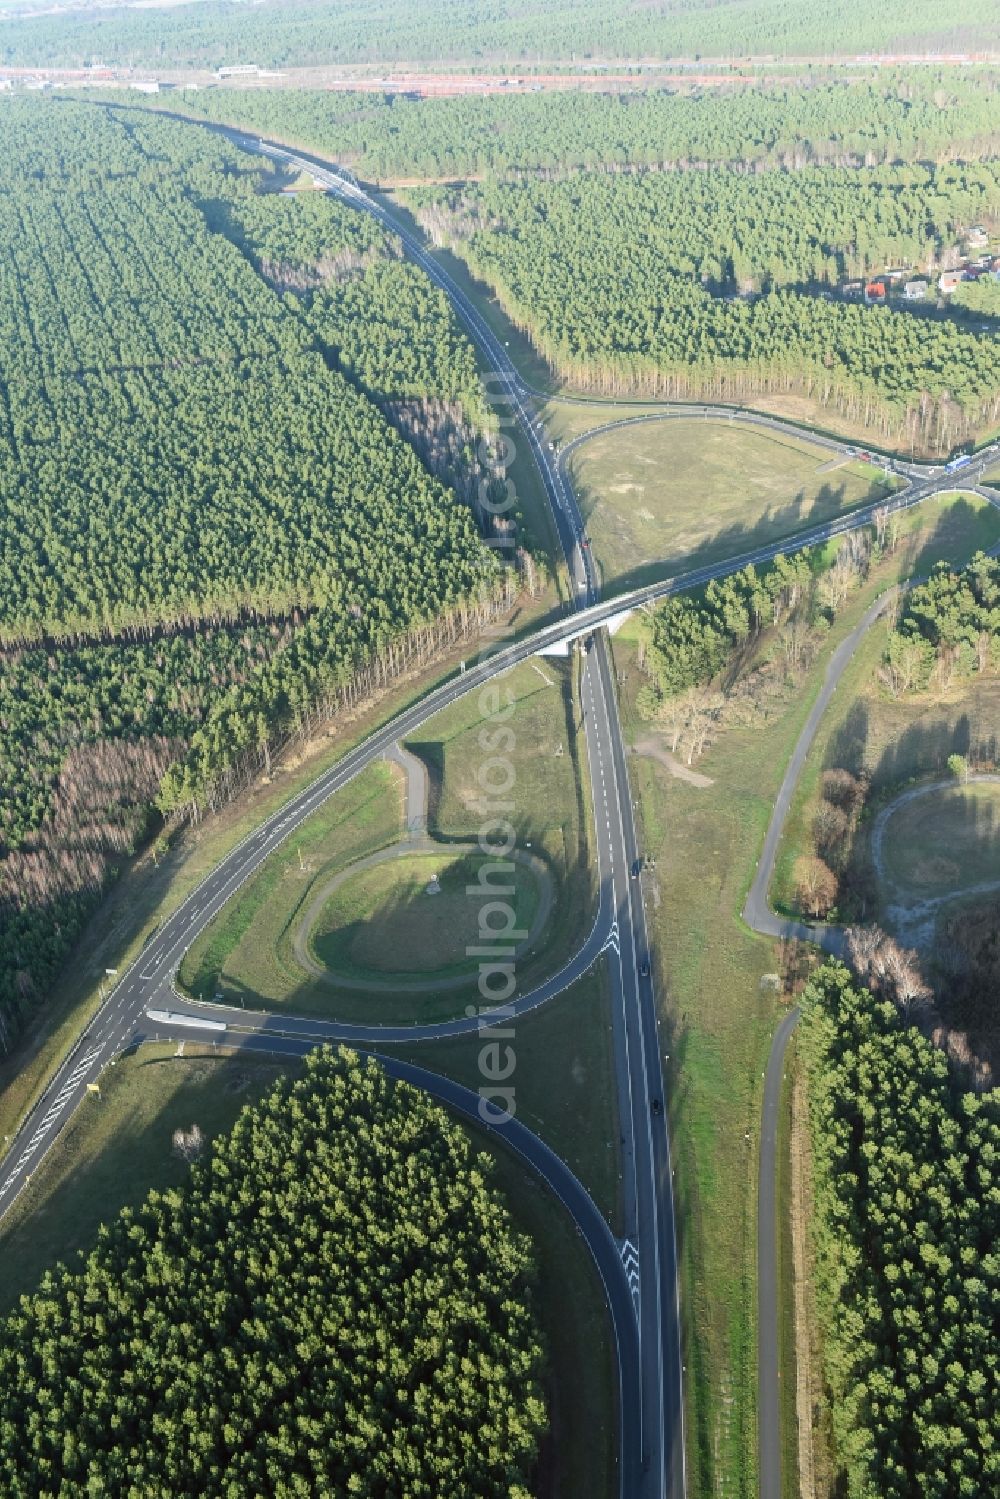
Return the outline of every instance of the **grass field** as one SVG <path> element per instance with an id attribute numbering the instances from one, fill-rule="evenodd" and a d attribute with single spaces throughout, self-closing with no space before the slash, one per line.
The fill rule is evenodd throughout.
<path id="1" fill-rule="evenodd" d="M 505 739 L 500 752 L 512 762 L 515 780 L 506 797 L 513 805 L 506 814 L 518 832 L 518 845 L 541 849 L 563 879 L 571 878 L 585 847 L 584 819 L 576 771 L 579 742 L 574 663 L 566 659 L 548 658 L 521 664 L 502 677 L 500 707 L 507 715 L 501 722 L 511 730 L 513 742 Z M 446 839 L 474 837 L 488 814 L 483 809 L 484 790 L 480 778 L 485 760 L 498 751 L 484 746 L 482 735 L 494 733 L 502 720 L 486 721 L 480 695 L 473 692 L 441 711 L 407 741 L 407 748 L 425 762 L 431 779 L 428 818 L 430 832 Z"/>
<path id="2" fill-rule="evenodd" d="M 443 869 L 451 841 L 475 839 L 485 820 L 479 772 L 497 748 L 493 739 L 485 749 L 482 735 L 509 731 L 502 744 L 515 778 L 507 797 L 519 847 L 543 860 L 551 872 L 554 895 L 544 941 L 521 957 L 517 974 L 522 990 L 552 970 L 572 952 L 593 919 L 594 887 L 589 863 L 586 800 L 579 780 L 574 665 L 570 660 L 522 664 L 503 677 L 498 702 L 507 715 L 500 724 L 483 716 L 495 707 L 473 692 L 429 720 L 407 747 L 426 764 L 429 780 L 428 829 L 441 840 Z M 292 939 L 305 907 L 320 889 L 352 861 L 395 842 L 403 829 L 400 795 L 385 765 L 373 766 L 322 807 L 288 843 L 275 852 L 190 949 L 180 968 L 181 985 L 203 998 L 220 991 L 229 1002 L 286 1007 L 297 1013 L 331 1015 L 350 1021 L 427 1022 L 460 1014 L 476 995 L 471 964 L 469 990 L 363 993 L 315 979 L 296 959 Z M 386 908 L 373 935 L 352 934 L 371 958 L 378 944 L 404 954 L 420 929 L 414 910 L 396 901 L 395 924 Z M 435 966 L 435 927 L 420 935 L 411 974 Z M 358 893 L 370 914 L 380 892 L 391 905 L 391 895 L 381 872 Z M 358 978 L 365 975 L 336 938 L 329 954 Z M 481 902 L 468 898 L 464 922 L 476 918 Z M 525 886 L 526 915 L 531 916 L 529 886 Z"/>
<path id="3" fill-rule="evenodd" d="M 1000 883 L 1000 784 L 972 784 L 939 789 L 897 802 L 886 818 L 882 843 L 885 875 L 897 895 L 923 899 L 960 893 L 972 886 L 994 880 Z"/>
<path id="4" fill-rule="evenodd" d="M 38 1169 L 0 1236 L 0 1316 L 15 1308 L 19 1296 L 35 1289 L 42 1274 L 60 1261 L 71 1266 L 93 1246 L 98 1229 L 123 1207 L 138 1205 L 150 1190 L 182 1186 L 189 1169 L 171 1150 L 172 1131 L 198 1122 L 207 1138 L 229 1129 L 243 1106 L 256 1101 L 289 1066 L 253 1058 L 194 1055 L 179 1057 L 168 1047 L 147 1047 L 121 1061 L 104 1077 L 101 1100 L 88 1101 Z M 545 1378 L 553 1423 L 542 1452 L 538 1499 L 611 1499 L 614 1434 L 611 1342 L 603 1291 L 588 1252 L 562 1208 L 515 1157 L 471 1129 L 518 1226 L 534 1243 L 538 1277 L 536 1306 L 549 1354 Z"/>
<path id="5" fill-rule="evenodd" d="M 672 778 L 656 760 L 630 755 L 633 792 L 639 800 L 641 848 L 654 867 L 644 881 L 662 1015 L 676 1172 L 675 1186 L 689 1383 L 690 1485 L 691 1498 L 723 1493 L 743 1499 L 756 1496 L 755 1218 L 761 1078 L 780 1004 L 761 980 L 781 967 L 777 944 L 748 932 L 739 919 L 783 771 L 818 688 L 830 653 L 863 612 L 871 598 L 897 576 L 925 566 L 936 555 L 965 556 L 1000 536 L 1000 515 L 963 501 L 925 506 L 908 517 L 906 536 L 898 551 L 841 614 L 810 674 L 768 722 L 732 725 L 697 765 L 714 783 L 702 789 Z M 626 625 L 614 645 L 627 738 L 650 734 L 650 726 L 635 715 L 634 696 L 643 679 L 636 666 L 635 628 Z"/>
<path id="6" fill-rule="evenodd" d="M 326 903 L 310 935 L 311 952 L 333 975 L 366 979 L 448 978 L 477 972 L 477 962 L 467 951 L 481 940 L 479 922 L 482 899 L 470 899 L 467 887 L 477 885 L 480 870 L 492 863 L 479 853 L 470 855 L 442 849 L 441 853 L 412 855 L 365 869 L 343 883 Z M 515 891 L 505 898 L 516 912 L 517 930 L 531 933 L 539 913 L 541 891 L 534 870 L 517 863 L 504 879 Z M 436 894 L 428 894 L 428 885 L 436 879 L 439 888 Z"/>
<path id="7" fill-rule="evenodd" d="M 581 734 L 575 660 L 547 659 L 524 663 L 505 675 L 500 684 L 503 724 L 484 720 L 479 694 L 467 695 L 440 713 L 407 742 L 407 748 L 425 763 L 429 776 L 428 831 L 445 842 L 477 836 L 492 814 L 484 802 L 483 775 L 489 776 L 487 763 L 498 751 L 510 764 L 515 779 L 503 798 L 508 805 L 503 814 L 515 828 L 518 847 L 543 857 L 553 874 L 555 897 L 546 940 L 549 970 L 555 966 L 555 955 L 568 955 L 590 925 L 597 892 L 589 855 L 590 839 L 585 750 Z M 502 728 L 511 731 L 501 744 L 495 737 Z"/>
<path id="8" fill-rule="evenodd" d="M 754 1198 L 761 1080 L 776 1014 L 775 996 L 760 987 L 764 975 L 778 967 L 773 944 L 749 935 L 736 919 L 765 829 L 782 762 L 791 749 L 798 718 L 794 710 L 765 731 L 744 729 L 729 733 L 698 766 L 714 779 L 711 788 L 697 788 L 670 777 L 659 763 L 638 755 L 629 759 L 633 793 L 638 800 L 641 848 L 655 868 L 643 878 L 661 1014 L 666 1092 L 670 1105 L 688 1381 L 689 1495 L 726 1493 L 748 1499 L 755 1494 L 755 1289 Z M 630 688 L 639 680 L 628 640 L 615 644 L 617 668 L 627 675 L 625 710 L 631 731 Z"/>
<path id="9" fill-rule="evenodd" d="M 891 487 L 882 472 L 857 461 L 844 462 L 807 440 L 718 422 L 668 419 L 601 434 L 582 445 L 568 461 L 604 583 L 625 588 L 741 553 L 799 531 L 882 496 Z"/>
<path id="10" fill-rule="evenodd" d="M 611 1026 L 606 974 L 602 962 L 556 998 L 512 1023 L 513 1035 L 503 1043 L 512 1049 L 517 1064 L 511 1076 L 517 1116 L 540 1134 L 577 1174 L 617 1233 L 620 1227 L 619 1133 L 614 1089 Z M 490 1040 L 488 1034 L 397 1048 L 385 1048 L 478 1091 L 483 1082 L 479 1053 Z"/>
<path id="11" fill-rule="evenodd" d="M 617 1487 L 614 1361 L 611 1329 L 602 1285 L 589 1253 L 567 1214 L 516 1156 L 501 1147 L 492 1152 L 495 1182 L 505 1194 L 516 1224 L 534 1241 L 538 1272 L 536 1306 L 549 1354 L 545 1384 L 552 1426 L 540 1453 L 537 1499 L 616 1499 Z"/>

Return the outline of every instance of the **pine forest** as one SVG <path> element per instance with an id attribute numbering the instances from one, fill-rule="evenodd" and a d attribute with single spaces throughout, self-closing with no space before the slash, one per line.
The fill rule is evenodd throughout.
<path id="1" fill-rule="evenodd" d="M 265 762 L 283 735 L 330 715 L 371 681 L 505 604 L 517 583 L 483 544 L 474 508 L 490 421 L 471 349 L 441 296 L 366 217 L 307 192 L 287 195 L 277 172 L 205 131 L 146 114 L 23 97 L 3 101 L 6 147 L 0 173 L 0 760 L 0 900 L 6 937 L 0 957 L 0 1049 L 7 1050 L 67 953 L 110 874 L 159 814 L 192 815 L 222 800 Z"/>

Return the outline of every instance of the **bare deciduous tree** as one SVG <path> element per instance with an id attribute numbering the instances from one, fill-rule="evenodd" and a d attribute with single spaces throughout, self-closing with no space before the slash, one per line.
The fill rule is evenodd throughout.
<path id="1" fill-rule="evenodd" d="M 172 1145 L 175 1153 L 188 1163 L 192 1162 L 200 1156 L 204 1148 L 204 1136 L 199 1126 L 195 1123 L 186 1131 L 182 1128 L 177 1128 L 172 1137 Z"/>
<path id="2" fill-rule="evenodd" d="M 917 952 L 912 949 L 903 949 L 893 939 L 887 939 L 881 951 L 881 960 L 885 986 L 904 1015 L 909 1018 L 913 1010 L 928 1008 L 933 998 L 933 991 L 923 978 L 918 965 Z"/>
<path id="3" fill-rule="evenodd" d="M 849 927 L 845 934 L 848 952 L 851 964 L 859 978 L 867 984 L 871 979 L 874 961 L 879 948 L 885 939 L 885 933 L 876 925 Z"/>
<path id="4" fill-rule="evenodd" d="M 823 796 L 829 802 L 842 809 L 849 814 L 854 812 L 864 800 L 866 789 L 865 781 L 844 768 L 832 768 L 823 772 L 822 782 Z"/>
<path id="5" fill-rule="evenodd" d="M 796 891 L 800 903 L 808 913 L 816 919 L 826 916 L 836 901 L 838 882 L 835 874 L 823 860 L 817 857 L 804 856 L 796 861 L 795 870 Z"/>
<path id="6" fill-rule="evenodd" d="M 852 965 L 859 977 L 871 987 L 892 1000 L 908 1019 L 914 1010 L 928 1009 L 933 999 L 933 992 L 920 971 L 918 955 L 915 949 L 906 949 L 876 925 L 849 928 L 846 933 L 847 947 Z"/>
<path id="7" fill-rule="evenodd" d="M 657 715 L 670 737 L 671 752 L 675 754 L 687 723 L 689 711 L 685 693 L 664 699 Z"/>
<path id="8" fill-rule="evenodd" d="M 885 549 L 888 529 L 889 512 L 886 506 L 880 506 L 873 513 L 873 523 L 876 541 L 880 549 Z"/>
<path id="9" fill-rule="evenodd" d="M 683 737 L 687 747 L 686 763 L 690 766 L 694 760 L 704 752 L 709 736 L 719 717 L 726 700 L 721 694 L 702 688 L 693 688 L 686 695 L 688 710 Z"/>
<path id="10" fill-rule="evenodd" d="M 850 824 L 848 814 L 840 807 L 824 799 L 818 808 L 813 820 L 813 833 L 816 844 L 821 853 L 828 857 L 841 849 Z"/>

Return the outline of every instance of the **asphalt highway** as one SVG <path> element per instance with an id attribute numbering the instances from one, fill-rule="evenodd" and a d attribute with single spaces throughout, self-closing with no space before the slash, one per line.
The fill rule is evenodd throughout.
<path id="1" fill-rule="evenodd" d="M 637 852 L 631 797 L 604 637 L 584 663 L 582 689 L 593 794 L 600 897 L 597 919 L 590 941 L 558 978 L 517 1002 L 522 1011 L 558 991 L 587 968 L 598 950 L 608 950 L 612 978 L 615 1056 L 626 1187 L 625 1238 L 620 1257 L 632 1291 L 639 1332 L 639 1450 L 627 1451 L 623 1431 L 620 1470 L 625 1495 L 682 1496 L 685 1492 L 682 1375 L 671 1172 L 655 1006 L 641 898 L 630 876 Z M 374 214 L 401 238 L 408 255 L 443 289 L 489 363 L 495 384 L 508 404 L 532 450 L 574 588 L 577 631 L 594 627 L 587 616 L 599 605 L 590 551 L 583 545 L 584 527 L 571 486 L 553 460 L 525 388 L 504 346 L 474 306 L 413 235 L 341 173 L 262 143 L 260 149 L 312 174 L 331 191 Z M 358 1042 L 357 1029 L 339 1028 L 341 1037 Z M 452 1026 L 475 1029 L 476 1019 Z M 423 1034 L 443 1034 L 440 1028 L 423 1028 Z M 565 626 L 553 638 L 566 638 Z"/>
<path id="2" fill-rule="evenodd" d="M 541 1141 L 519 1124 L 490 1123 L 543 1177 L 567 1206 L 592 1253 L 607 1290 L 618 1350 L 621 1409 L 620 1491 L 624 1499 L 681 1499 L 685 1492 L 682 1371 L 676 1245 L 667 1116 L 641 881 L 630 876 L 639 855 L 614 685 L 603 631 L 583 662 L 582 687 L 593 798 L 599 894 L 594 924 L 582 948 L 559 974 L 515 1002 L 521 1014 L 567 986 L 604 950 L 612 980 L 614 1043 L 625 1179 L 625 1237 L 610 1254 L 608 1230 L 582 1187 Z M 0 1162 L 0 1215 L 9 1210 L 57 1135 L 108 1063 L 129 1045 L 158 1031 L 147 1010 L 178 1011 L 173 979 L 184 952 L 267 857 L 330 796 L 447 704 L 549 645 L 594 631 L 618 613 L 773 557 L 778 552 L 820 542 L 871 520 L 874 505 L 744 555 L 607 601 L 599 601 L 583 525 L 565 469 L 553 456 L 530 406 L 530 395 L 495 333 L 417 239 L 347 178 L 324 163 L 230 133 L 244 146 L 271 154 L 307 170 L 331 191 L 380 218 L 403 242 L 407 252 L 447 294 L 489 362 L 539 466 L 553 514 L 580 606 L 566 617 L 472 663 L 392 720 L 291 799 L 236 846 L 149 939 L 139 959 L 120 977 Z M 191 1017 L 226 1023 L 225 1045 L 298 1054 L 325 1039 L 370 1046 L 391 1040 L 415 1040 L 480 1029 L 479 1018 L 420 1028 L 351 1026 L 184 1004 Z M 985 457 L 959 475 L 923 474 L 885 504 L 903 509 L 938 491 L 966 487 L 981 475 Z M 430 1073 L 387 1062 L 392 1071 L 467 1114 L 479 1098 Z M 164 1033 L 192 1036 L 193 1031 L 167 1026 Z"/>

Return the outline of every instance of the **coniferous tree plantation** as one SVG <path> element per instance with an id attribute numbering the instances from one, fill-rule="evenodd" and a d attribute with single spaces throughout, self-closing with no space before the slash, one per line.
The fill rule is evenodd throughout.
<path id="1" fill-rule="evenodd" d="M 800 1047 L 806 1068 L 813 1153 L 817 1292 L 837 1451 L 851 1499 L 965 1496 L 974 1499 L 1000 1490 L 1000 1458 L 996 1430 L 1000 1383 L 997 1349 L 1000 1336 L 1000 1090 L 978 1096 L 963 1091 L 943 1054 L 889 1002 L 856 986 L 844 966 L 831 962 L 815 976 L 803 995 Z"/>
<path id="2" fill-rule="evenodd" d="M 582 172 L 557 181 L 487 182 L 455 189 L 423 188 L 412 194 L 419 218 L 433 235 L 452 242 L 562 377 L 604 394 L 642 393 L 669 398 L 715 397 L 743 401 L 766 394 L 801 393 L 880 433 L 886 441 L 944 452 L 1000 416 L 1000 389 L 994 339 L 947 320 L 841 301 L 831 290 L 837 280 L 900 263 L 936 267 L 968 226 L 1000 217 L 1000 173 L 994 163 L 951 167 L 884 167 L 861 172 L 822 167 L 752 176 L 716 171 L 613 176 Z"/>
<path id="3" fill-rule="evenodd" d="M 550 59 L 733 58 L 767 55 L 824 59 L 873 51 L 951 52 L 993 45 L 995 16 L 991 0 L 953 0 L 947 8 L 932 0 L 907 0 L 907 6 L 879 8 L 849 0 L 833 11 L 791 0 L 686 0 L 680 5 L 635 4 L 630 0 L 558 0 L 540 7 L 531 0 L 507 0 L 501 7 L 484 0 L 417 0 L 404 7 L 390 0 L 275 0 L 249 11 L 235 0 L 205 0 L 195 8 L 175 4 L 144 11 L 124 6 L 74 10 L 54 16 L 39 3 L 37 15 L 21 14 L 4 23 L 2 39 L 6 61 L 79 64 L 95 57 L 110 63 L 148 63 L 201 66 L 232 62 L 234 55 L 252 55 L 260 65 L 285 66 L 389 60 L 459 60 L 487 66 L 515 62 L 538 64 Z"/>
<path id="4" fill-rule="evenodd" d="M 894 630 L 889 635 L 886 647 L 883 676 L 893 696 L 927 688 L 934 674 L 945 691 L 956 681 L 1000 672 L 1000 561 L 981 553 L 959 571 L 946 562 L 938 562 L 927 580 L 908 592 Z"/>
<path id="5" fill-rule="evenodd" d="M 373 1061 L 327 1051 L 311 1055 L 299 1080 L 279 1084 L 259 1105 L 247 1108 L 182 1188 L 155 1194 L 102 1230 L 96 1248 L 78 1268 L 57 1268 L 4 1324 L 0 1341 L 0 1488 L 11 1499 L 37 1495 L 355 1495 L 439 1499 L 528 1499 L 531 1470 L 546 1419 L 539 1379 L 543 1354 L 531 1306 L 532 1258 L 466 1134 L 420 1092 L 389 1080 Z"/>
<path id="6" fill-rule="evenodd" d="M 314 90 L 217 88 L 184 94 L 183 113 L 244 127 L 338 159 L 369 181 L 558 174 L 583 167 L 613 171 L 726 165 L 755 170 L 816 164 L 855 166 L 978 159 L 995 155 L 1000 143 L 996 71 L 940 68 L 820 78 L 797 87 L 770 83 L 765 73 L 752 88 L 736 83 L 671 92 L 657 88 L 626 93 L 537 93 L 414 99 L 404 94 L 346 93 Z"/>
<path id="7" fill-rule="evenodd" d="M 366 218 L 309 193 L 286 197 L 278 174 L 202 129 L 153 116 L 62 101 L 3 100 L 6 151 L 0 164 L 0 843 L 0 1051 L 8 1051 L 26 1013 L 40 1002 L 111 872 L 148 828 L 151 814 L 196 816 L 246 783 L 290 732 L 304 731 L 509 602 L 519 584 L 482 543 L 473 501 L 486 472 L 472 446 L 489 418 L 472 353 L 439 293 Z"/>
<path id="8" fill-rule="evenodd" d="M 489 422 L 472 346 L 453 320 L 447 298 L 419 269 L 402 261 L 399 241 L 371 219 L 321 194 L 264 194 L 221 203 L 212 223 L 242 248 L 265 279 L 301 304 L 303 320 L 322 350 L 332 354 L 343 371 L 368 394 L 380 400 L 426 399 L 458 403 L 473 423 L 484 428 Z"/>
<path id="9" fill-rule="evenodd" d="M 410 525 L 418 557 L 418 536 L 463 537 L 469 561 L 478 554 L 467 512 L 452 505 L 350 381 L 331 369 L 303 324 L 226 239 L 210 233 L 198 206 L 150 163 L 137 138 L 114 120 L 68 105 L 52 108 L 44 127 L 101 129 L 92 143 L 91 173 L 106 150 L 111 175 L 68 194 L 60 177 L 9 181 L 0 231 L 8 248 L 0 299 L 4 324 L 0 375 L 5 393 L 3 518 L 20 543 L 0 574 L 0 640 L 11 645 L 41 638 L 60 639 L 259 614 L 274 616 L 335 601 L 349 608 L 372 589 L 362 556 L 383 576 L 396 565 L 400 527 Z M 445 594 L 412 601 L 425 618 L 455 591 L 444 575 Z M 405 595 L 413 587 L 399 575 L 390 590 Z"/>

